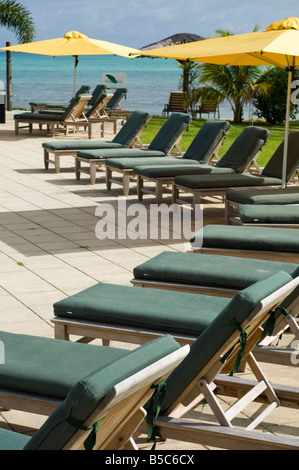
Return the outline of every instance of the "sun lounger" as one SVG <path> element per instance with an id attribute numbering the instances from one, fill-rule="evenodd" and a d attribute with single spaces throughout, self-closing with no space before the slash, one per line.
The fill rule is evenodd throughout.
<path id="1" fill-rule="evenodd" d="M 264 189 L 231 190 L 226 192 L 225 209 L 225 224 L 235 223 L 239 223 L 237 217 L 238 208 L 240 204 L 265 205 L 294 205 L 299 204 L 299 187 L 295 185 L 295 187 Z"/>
<path id="2" fill-rule="evenodd" d="M 168 167 L 172 167 L 170 171 L 176 168 L 183 168 L 188 174 L 193 165 L 202 167 L 218 169 L 213 165 L 208 164 L 217 154 L 217 152 L 231 126 L 227 121 L 210 121 L 205 123 L 199 131 L 186 151 L 182 156 L 168 156 L 165 160 L 165 155 L 160 157 L 136 156 L 132 158 L 128 157 L 120 160 L 116 158 L 107 159 L 106 166 L 107 180 L 111 179 L 111 172 L 116 171 L 128 174 L 137 178 L 137 189 L 140 199 L 143 191 L 142 181 L 135 171 L 135 167 L 146 166 L 151 168 L 162 167 L 167 174 Z M 158 189 L 155 193 L 159 199 L 162 194 L 163 183 L 168 184 L 169 180 L 164 178 Z M 233 171 L 230 168 L 225 171 Z M 145 189 L 144 192 L 152 192 Z"/>
<path id="3" fill-rule="evenodd" d="M 155 194 L 157 203 L 161 203 L 164 185 L 171 185 L 175 177 L 179 175 L 198 174 L 218 174 L 229 173 L 229 174 L 245 172 L 251 168 L 253 161 L 257 168 L 256 160 L 263 146 L 266 142 L 270 134 L 268 130 L 263 128 L 250 126 L 244 129 L 222 158 L 214 165 L 198 161 L 199 164 L 191 167 L 189 163 L 191 158 L 192 162 L 196 161 L 196 156 L 200 151 L 200 147 L 204 146 L 204 142 L 208 137 L 203 136 L 203 142 L 200 137 L 200 131 L 187 151 L 188 155 L 188 161 L 183 158 L 176 160 L 178 164 L 159 166 L 159 161 L 157 165 L 152 164 L 149 166 L 145 163 L 140 165 L 141 162 L 133 166 L 133 171 L 137 178 L 137 192 L 139 200 L 141 200 L 143 193 Z M 155 191 L 144 187 L 144 181 L 155 182 Z M 211 123 L 208 120 L 206 124 Z"/>
<path id="4" fill-rule="evenodd" d="M 251 285 L 269 275 L 279 270 L 283 270 L 295 278 L 299 275 L 299 264 L 276 261 L 271 261 L 256 259 L 246 259 L 246 269 L 244 269 L 244 259 L 236 257 L 195 253 L 163 252 L 133 269 L 134 278 L 130 281 L 136 287 L 170 290 L 231 298 L 239 291 Z M 288 338 L 288 346 L 292 345 L 294 338 L 299 341 L 299 322 L 292 316 L 285 316 L 280 318 L 281 324 L 277 326 L 279 332 L 284 326 L 292 333 Z M 278 357 L 273 355 L 273 350 L 269 349 L 254 351 L 258 360 L 262 351 L 263 354 L 263 362 L 271 362 Z M 274 340 L 269 337 L 262 345 L 270 345 Z M 287 366 L 291 360 L 287 357 Z"/>
<path id="5" fill-rule="evenodd" d="M 80 95 L 72 100 L 68 108 L 62 113 L 48 113 L 34 112 L 32 113 L 26 112 L 14 115 L 15 125 L 15 132 L 17 136 L 19 134 L 19 130 L 24 128 L 29 129 L 29 133 L 32 133 L 34 124 L 38 124 L 40 131 L 43 125 L 47 126 L 48 133 L 53 137 L 55 132 L 63 130 L 67 135 L 69 127 L 75 132 L 78 128 L 82 127 L 88 130 L 88 137 L 92 138 L 92 123 L 85 118 L 81 117 L 84 110 L 92 95 L 84 94 L 86 95 Z M 22 122 L 26 125 L 21 126 Z"/>
<path id="6" fill-rule="evenodd" d="M 169 333 L 175 335 L 176 339 L 183 344 L 190 342 L 190 338 L 201 334 L 208 325 L 229 302 L 229 298 L 238 292 L 234 285 L 234 293 L 227 275 L 221 286 L 221 275 L 218 276 L 218 283 L 222 288 L 210 295 L 208 275 L 204 278 L 201 267 L 201 279 L 198 275 L 197 285 L 202 279 L 203 290 L 207 287 L 206 294 L 200 294 L 185 292 L 176 292 L 165 289 L 138 289 L 129 287 L 106 284 L 98 284 L 54 304 L 54 313 L 55 337 L 59 339 L 69 339 L 70 335 L 75 334 L 83 336 L 85 342 L 95 338 L 101 338 L 106 343 L 111 340 L 141 343 L 158 334 Z M 294 323 L 294 332 L 299 341 L 299 329 L 291 317 L 287 319 L 283 316 L 277 324 L 277 331 L 274 336 L 280 334 L 287 328 Z M 269 273 L 276 272 L 274 267 L 267 267 L 264 272 L 256 272 L 252 266 L 251 273 L 252 284 L 246 280 L 240 284 L 248 287 L 253 284 L 255 279 L 258 281 L 263 279 Z M 298 265 L 291 265 L 287 270 L 293 277 L 297 277 L 299 273 Z M 299 313 L 299 297 L 297 293 L 298 298 L 295 316 Z M 285 263 L 276 263 L 277 268 L 283 267 Z M 228 294 L 223 294 L 228 284 Z M 272 339 L 263 344 L 271 344 Z M 195 286 L 194 277 L 190 277 Z M 205 267 L 208 262 L 204 260 Z"/>
<path id="7" fill-rule="evenodd" d="M 134 267 L 133 272 L 132 285 L 138 287 L 144 287 L 193 293 L 226 297 L 231 297 L 235 295 L 237 291 L 244 289 L 268 275 L 282 269 L 293 277 L 299 276 L 299 264 L 289 262 L 273 261 L 251 258 L 246 259 L 246 269 L 244 269 L 244 259 L 238 257 L 213 254 L 175 252 L 165 251 L 139 265 Z"/>
<path id="8" fill-rule="evenodd" d="M 179 176 L 175 177 L 173 185 L 173 202 L 182 202 L 180 192 L 192 194 L 193 200 L 193 205 L 201 203 L 202 197 L 219 195 L 224 197 L 227 191 L 233 188 L 258 188 L 281 187 L 282 183 L 282 173 L 283 151 L 284 143 L 281 143 L 273 155 L 260 174 L 224 174 L 198 175 L 194 174 Z M 292 131 L 289 135 L 289 141 L 287 167 L 286 174 L 286 183 L 288 183 L 297 169 L 299 161 L 299 131 Z"/>
<path id="9" fill-rule="evenodd" d="M 169 336 L 147 344 L 135 351 L 106 349 L 100 346 L 80 345 L 73 346 L 69 343 L 30 336 L 7 334 L 1 334 L 8 352 L 6 364 L 0 367 L 4 374 L 7 369 L 7 378 L 0 381 L 8 383 L 8 387 L 13 389 L 17 381 L 16 395 L 27 388 L 40 391 L 42 395 L 64 384 L 65 389 L 61 394 L 64 400 L 55 410 L 33 437 L 24 436 L 0 428 L 0 450 L 82 450 L 103 450 L 122 449 L 132 438 L 133 433 L 144 418 L 145 413 L 142 407 L 153 394 L 153 385 L 165 379 L 187 354 L 189 348 L 182 348 Z M 55 365 L 52 375 L 43 372 L 42 365 L 49 365 L 49 361 L 42 352 L 45 348 Z M 90 356 L 91 363 L 84 366 L 82 361 L 76 362 L 80 353 L 81 348 L 81 356 Z M 18 365 L 15 352 L 10 359 L 12 348 L 19 350 Z M 28 352 L 28 357 L 21 356 L 24 347 Z M 73 370 L 71 375 L 66 367 L 66 361 Z M 19 365 L 20 367 L 19 375 L 14 376 Z M 33 362 L 34 350 L 38 360 Z M 63 377 L 63 369 L 68 378 Z M 12 398 L 12 406 L 16 403 Z M 74 357 L 68 356 L 74 353 Z M 58 399 L 58 404 L 62 399 Z"/>
<path id="10" fill-rule="evenodd" d="M 98 165 L 104 165 L 108 159 L 113 159 L 112 164 L 116 158 L 118 163 L 121 159 L 125 160 L 135 158 L 150 158 L 165 157 L 170 154 L 174 147 L 179 148 L 178 145 L 183 133 L 191 122 L 191 116 L 183 113 L 173 113 L 167 121 L 163 125 L 148 147 L 143 149 L 109 149 L 84 151 L 78 151 L 77 154 L 76 160 L 87 163 L 91 160 L 96 161 Z M 124 194 L 128 194 L 129 188 L 129 182 L 132 175 L 130 171 L 124 171 L 120 168 L 115 168 L 115 171 L 119 172 L 123 175 L 121 180 L 111 180 L 110 168 L 107 169 L 107 164 L 106 167 L 106 181 L 107 189 L 109 190 L 112 182 L 123 185 Z"/>
<path id="11" fill-rule="evenodd" d="M 103 148 L 120 148 L 143 147 L 143 144 L 140 139 L 141 132 L 143 131 L 144 127 L 150 118 L 150 116 L 147 112 L 136 110 L 130 117 L 111 141 L 98 141 L 88 140 L 66 141 L 52 141 L 43 143 L 42 146 L 44 150 L 44 161 L 45 169 L 48 169 L 50 163 L 54 163 L 55 167 L 56 173 L 60 173 L 60 160 L 62 156 L 76 156 L 78 150 L 93 150 Z M 90 160 L 90 175 L 92 178 L 92 175 L 97 166 L 96 161 Z M 80 173 L 83 169 L 78 172 L 78 178 L 80 177 Z M 80 164 L 78 164 L 78 171 L 80 167 Z M 54 160 L 51 159 L 53 155 Z"/>
<path id="12" fill-rule="evenodd" d="M 67 102 L 46 102 L 40 101 L 30 102 L 29 104 L 31 107 L 31 112 L 34 112 L 36 110 L 43 110 L 47 109 L 58 110 L 66 110 L 71 103 L 72 99 Z M 82 94 L 86 94 L 90 92 L 90 86 L 84 85 L 78 89 L 78 90 L 75 95 L 75 97 L 77 97 Z M 98 85 L 104 88 L 101 89 L 104 91 L 106 87 L 103 85 Z M 95 89 L 92 95 L 91 100 L 95 93 Z"/>
<path id="13" fill-rule="evenodd" d="M 192 250 L 200 253 L 236 256 L 243 258 L 254 258 L 294 263 L 299 263 L 299 239 L 297 229 L 285 228 L 263 227 L 250 227 L 231 225 L 214 225 L 210 224 L 197 231 L 190 241 Z"/>
<path id="14" fill-rule="evenodd" d="M 201 309 L 201 296 L 195 294 L 198 304 L 197 312 L 190 313 L 190 304 L 184 306 L 183 314 L 174 303 L 168 304 L 173 294 L 178 299 L 184 295 L 180 293 L 165 293 L 165 291 L 156 291 L 155 298 L 145 293 L 148 289 L 135 289 L 141 291 L 134 303 L 134 291 L 128 305 L 129 292 L 136 288 L 120 286 L 109 286 L 110 292 L 109 312 L 104 313 L 103 302 L 108 306 L 103 298 L 94 302 L 94 310 L 90 309 L 92 298 L 85 295 L 85 301 L 81 298 L 85 313 L 72 295 L 71 302 L 55 304 L 62 314 L 62 308 L 71 321 L 77 316 L 77 329 L 75 334 L 79 335 L 80 318 L 91 318 L 89 332 L 90 334 L 98 316 L 99 323 L 105 316 L 111 327 L 110 338 L 115 337 L 117 328 L 125 340 L 137 343 L 147 341 L 156 334 L 161 335 L 163 330 L 172 330 L 171 334 L 180 342 L 186 341 L 192 343 L 190 353 L 166 380 L 167 388 L 162 407 L 162 413 L 166 418 L 181 417 L 203 400 L 208 401 L 220 424 L 219 431 L 223 431 L 223 427 L 232 427 L 231 421 L 240 405 L 257 399 L 261 391 L 269 405 L 266 412 L 257 417 L 247 429 L 253 430 L 270 411 L 280 404 L 284 405 L 287 395 L 289 406 L 292 400 L 294 408 L 298 405 L 298 390 L 287 390 L 284 400 L 280 401 L 275 388 L 269 383 L 255 360 L 251 351 L 259 340 L 271 312 L 276 317 L 278 313 L 275 309 L 290 296 L 298 286 L 299 278 L 293 279 L 286 273 L 279 271 L 240 292 L 232 300 L 217 298 L 220 308 L 216 314 L 215 298 L 206 295 L 206 308 Z M 214 384 L 220 380 L 225 387 L 226 379 L 222 375 L 236 370 L 240 360 L 240 343 L 245 350 L 242 358 L 248 362 L 257 380 L 253 389 L 227 413 L 223 412 L 217 399 L 213 394 Z M 197 337 L 200 317 L 205 324 L 204 331 Z M 230 387 L 238 388 L 238 378 Z M 241 341 L 246 330 L 246 345 Z M 190 333 L 188 340 L 181 332 Z M 142 303 L 138 302 L 140 294 L 143 299 Z M 175 308 L 174 313 L 170 313 L 171 306 Z M 217 434 L 217 424 L 213 430 Z M 119 302 L 116 295 L 117 290 L 119 295 Z M 100 285 L 99 289 L 107 289 Z M 154 324 L 157 331 L 153 331 Z M 162 302 L 163 295 L 166 301 Z M 142 309 L 137 307 L 142 304 Z M 128 325 L 133 325 L 131 330 Z M 121 340 L 119 335 L 116 340 Z M 179 328 L 180 334 L 176 334 Z M 158 296 L 160 301 L 156 302 Z"/>
<path id="15" fill-rule="evenodd" d="M 144 418 L 145 413 L 142 407 L 154 393 L 153 385 L 165 379 L 174 368 L 179 364 L 189 351 L 189 347 L 181 348 L 170 336 L 166 336 L 132 351 L 120 349 L 70 343 L 53 339 L 7 333 L 1 332 L 0 337 L 5 345 L 6 361 L 0 368 L 1 389 L 1 403 L 6 402 L 15 410 L 25 405 L 29 411 L 36 412 L 31 407 L 31 402 L 37 403 L 45 398 L 52 404 L 53 410 L 51 415 L 33 437 L 24 436 L 0 428 L 0 450 L 80 450 L 87 446 L 86 438 L 96 436 L 92 448 L 104 450 L 121 449 L 132 439 L 132 434 Z M 91 450 L 90 444 L 86 449 Z"/>
<path id="16" fill-rule="evenodd" d="M 284 228 L 299 228 L 299 205 L 292 206 L 286 205 L 258 205 L 256 206 L 243 204 L 245 205 L 239 205 L 238 212 L 238 218 L 235 219 L 235 223 L 240 225 L 251 226 L 281 227 Z"/>
<path id="17" fill-rule="evenodd" d="M 120 115 L 124 115 L 127 119 L 133 112 L 132 110 L 124 109 L 121 107 L 121 103 L 123 99 L 126 99 L 126 95 L 128 90 L 125 88 L 119 88 L 117 89 L 116 89 L 110 101 L 107 106 L 107 113 L 111 118 L 115 117 L 119 117 Z"/>

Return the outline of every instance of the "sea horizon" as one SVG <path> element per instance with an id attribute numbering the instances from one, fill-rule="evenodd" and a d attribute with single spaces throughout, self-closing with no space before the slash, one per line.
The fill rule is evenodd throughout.
<path id="1" fill-rule="evenodd" d="M 91 93 L 97 84 L 103 83 L 102 76 L 106 74 L 120 73 L 125 74 L 125 86 L 128 91 L 126 97 L 122 102 L 122 108 L 134 110 L 138 109 L 146 111 L 153 115 L 162 115 L 163 107 L 168 103 L 170 92 L 179 91 L 180 87 L 182 70 L 177 61 L 171 59 L 153 58 L 146 57 L 130 59 L 117 56 L 79 56 L 76 71 L 76 90 L 82 85 L 89 85 Z M 69 56 L 57 57 L 11 52 L 12 81 L 12 109 L 29 108 L 30 101 L 69 101 L 74 94 L 74 58 Z M 6 87 L 6 53 L 1 51 L 0 58 L 0 79 Z M 220 119 L 233 119 L 233 113 L 229 103 L 220 104 Z M 247 106 L 244 110 L 244 119 L 249 119 L 249 111 Z"/>

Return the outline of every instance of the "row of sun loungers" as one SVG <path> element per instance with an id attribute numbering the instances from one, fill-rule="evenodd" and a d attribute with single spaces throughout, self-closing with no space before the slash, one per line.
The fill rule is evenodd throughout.
<path id="1" fill-rule="evenodd" d="M 26 112 L 14 115 L 15 125 L 15 132 L 17 136 L 20 129 L 28 129 L 32 133 L 34 124 L 38 125 L 40 131 L 46 126 L 47 131 L 52 137 L 57 133 L 62 131 L 68 134 L 70 127 L 74 133 L 81 127 L 88 131 L 88 138 L 91 139 L 92 135 L 92 126 L 96 123 L 101 126 L 101 136 L 104 137 L 104 126 L 106 122 L 112 122 L 114 126 L 114 130 L 115 134 L 119 121 L 122 125 L 125 120 L 123 113 L 127 116 L 128 112 L 121 113 L 120 103 L 128 90 L 121 88 L 117 89 L 114 94 L 107 94 L 105 85 L 98 85 L 90 95 L 89 91 L 90 87 L 86 86 L 80 87 L 75 96 L 68 102 L 30 102 L 31 112 Z"/>
<path id="2" fill-rule="evenodd" d="M 147 281 L 149 273 L 160 272 L 156 279 L 161 288 L 149 289 L 101 283 L 53 304 L 56 339 L 1 333 L 0 337 L 9 352 L 4 374 L 0 371 L 1 401 L 3 406 L 52 415 L 32 439 L 1 430 L 0 449 L 43 449 L 80 448 L 91 444 L 85 440 L 100 418 L 99 437 L 94 443 L 95 448 L 108 449 L 134 445 L 133 436 L 145 431 L 141 406 L 148 412 L 151 406 L 149 384 L 166 376 L 166 387 L 159 415 L 155 421 L 163 438 L 169 437 L 227 449 L 299 449 L 299 440 L 266 434 L 254 430 L 277 406 L 298 407 L 298 389 L 271 384 L 263 372 L 259 362 L 284 363 L 294 351 L 286 348 L 271 347 L 270 343 L 290 327 L 298 340 L 299 290 L 298 264 L 275 261 L 262 262 L 257 259 L 249 261 L 251 275 L 244 279 L 240 290 L 238 270 L 244 269 L 244 260 L 227 258 L 228 266 L 234 267 L 234 271 L 227 269 L 222 288 L 227 289 L 228 273 L 232 273 L 229 289 L 235 291 L 227 296 L 175 291 L 165 288 L 164 282 L 184 264 L 175 260 L 177 255 L 192 267 L 191 257 L 199 269 L 202 262 L 202 280 L 205 262 L 213 266 L 213 261 L 198 253 L 170 253 L 164 260 L 168 274 L 163 267 L 163 255 L 135 268 L 134 275 Z M 252 401 L 267 403 L 267 408 L 250 420 L 246 429 L 234 428 L 232 422 L 233 418 Z M 188 419 L 185 415 L 203 400 L 209 403 L 217 422 L 209 425 Z M 129 352 L 123 349 L 84 344 L 95 338 L 102 338 L 107 345 L 112 340 L 142 344 Z M 241 390 L 247 392 L 227 411 L 223 410 L 214 389 L 228 396 L 239 396 Z M 248 381 L 240 375 L 234 376 L 242 362 L 247 362 L 256 380 Z M 213 272 L 209 272 L 204 282 L 214 287 Z M 81 342 L 70 342 L 70 335 L 83 336 Z M 247 230 L 247 228 L 230 226 L 232 239 L 236 229 Z M 146 370 L 154 370 L 156 375 L 146 378 Z M 195 271 L 190 269 L 191 285 L 196 277 Z M 161 361 L 165 366 L 169 358 L 171 363 L 160 371 Z M 221 287 L 221 275 L 217 272 L 217 283 Z M 215 254 L 215 265 L 220 265 Z M 95 362 L 99 368 L 93 371 Z M 140 377 L 141 383 L 135 380 Z"/>
<path id="3" fill-rule="evenodd" d="M 0 366 L 0 404 L 5 407 L 44 414 L 50 417 L 32 438 L 0 429 L 0 450 L 117 449 L 136 449 L 134 437 L 149 430 L 150 438 L 155 441 L 155 426 L 162 437 L 227 449 L 299 450 L 299 439 L 257 432 L 256 428 L 277 407 L 299 408 L 299 389 L 270 383 L 259 362 L 291 365 L 292 348 L 281 348 L 272 345 L 288 328 L 299 341 L 299 246 L 297 230 L 286 228 L 207 225 L 194 234 L 190 241 L 190 253 L 164 253 L 133 269 L 132 287 L 100 283 L 53 304 L 55 338 L 44 338 L 0 332 L 0 341 L 6 346 L 7 362 Z M 173 113 L 151 144 L 145 147 L 140 140 L 140 134 L 149 117 L 147 113 L 135 112 L 111 142 L 97 142 L 45 143 L 45 168 L 49 165 L 51 153 L 55 158 L 56 171 L 59 172 L 61 155 L 72 155 L 80 162 L 94 162 L 109 169 L 131 170 L 130 178 L 138 173 L 135 166 L 130 163 L 141 158 L 156 165 L 155 160 L 163 160 L 162 166 L 172 171 L 189 169 L 193 178 L 219 178 L 231 183 L 222 187 L 237 207 L 240 219 L 244 216 L 240 208 L 244 206 L 264 207 L 251 199 L 262 195 L 253 191 L 235 201 L 233 187 L 244 187 L 233 182 L 246 177 L 245 187 L 250 186 L 279 186 L 282 156 L 280 146 L 260 176 L 246 173 L 269 137 L 268 129 L 247 127 L 225 156 L 212 166 L 212 159 L 229 129 L 229 123 L 208 122 L 183 156 L 170 156 L 191 121 L 187 114 Z M 233 420 L 243 408 L 253 402 L 265 403 L 266 407 L 249 420 L 245 429 L 234 428 Z M 200 403 L 208 402 L 217 424 L 207 424 L 186 416 Z M 200 156 L 196 150 L 212 128 L 218 136 Z M 289 181 L 299 164 L 298 150 L 291 151 L 287 172 Z M 227 411 L 223 409 L 216 392 L 237 399 Z M 137 346 L 131 351 L 109 346 L 111 340 L 128 342 Z M 298 193 L 290 187 L 284 205 L 297 204 Z M 249 381 L 240 374 L 245 363 L 250 367 L 254 380 Z M 298 131 L 290 134 L 291 148 L 297 149 Z M 282 191 L 272 188 L 265 203 L 272 208 L 271 198 Z M 174 187 L 178 178 L 188 178 L 188 173 L 177 176 L 172 173 Z M 95 338 L 103 340 L 103 346 L 88 344 Z M 235 207 L 226 209 L 228 223 Z M 123 180 L 122 184 L 127 195 L 129 181 Z M 255 178 L 255 185 L 248 183 L 248 178 Z M 79 337 L 79 341 L 71 341 L 71 336 Z M 76 172 L 80 173 L 80 166 L 76 162 Z M 107 189 L 112 182 L 107 178 Z"/>

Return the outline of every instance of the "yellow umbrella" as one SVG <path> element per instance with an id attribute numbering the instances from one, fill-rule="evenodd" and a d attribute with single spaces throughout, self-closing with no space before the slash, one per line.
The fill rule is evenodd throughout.
<path id="1" fill-rule="evenodd" d="M 142 55 L 168 58 L 172 58 L 178 60 L 187 60 L 206 63 L 213 63 L 227 66 L 232 65 L 273 65 L 285 69 L 288 73 L 288 90 L 285 133 L 284 158 L 282 176 L 282 185 L 285 186 L 289 125 L 289 120 L 291 96 L 292 73 L 299 67 L 299 18 L 291 17 L 277 22 L 276 22 L 267 27 L 265 31 L 210 39 L 174 46 L 165 47 L 157 49 L 142 51 Z"/>
<path id="2" fill-rule="evenodd" d="M 55 56 L 74 56 L 75 60 L 74 71 L 74 92 L 75 94 L 76 80 L 76 67 L 78 60 L 78 56 L 83 55 L 117 55 L 129 58 L 133 58 L 132 54 L 134 53 L 134 56 L 138 56 L 141 52 L 136 49 L 96 39 L 92 39 L 77 31 L 70 31 L 60 38 L 46 40 L 22 44 L 0 48 L 2 50 L 6 50 L 18 52 L 37 54 Z"/>

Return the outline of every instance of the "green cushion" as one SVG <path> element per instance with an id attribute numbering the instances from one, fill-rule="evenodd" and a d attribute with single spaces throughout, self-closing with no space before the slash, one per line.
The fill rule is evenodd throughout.
<path id="1" fill-rule="evenodd" d="M 244 259 L 230 256 L 212 255 L 195 253 L 163 252 L 158 255 L 143 263 L 135 267 L 133 271 L 134 277 L 139 280 L 166 282 L 227 288 L 232 288 L 238 290 L 245 288 L 270 274 L 279 270 L 283 270 L 293 277 L 299 276 L 299 264 L 262 260 L 248 258 L 244 264 Z"/>
<path id="2" fill-rule="evenodd" d="M 267 189 L 239 190 L 237 191 L 233 190 L 227 191 L 226 196 L 226 200 L 236 202 L 242 204 L 299 204 L 299 187 L 289 187 L 287 188 Z"/>
<path id="3" fill-rule="evenodd" d="M 255 205 L 251 204 L 247 205 L 243 204 L 238 207 L 238 214 L 240 218 L 243 223 L 263 223 L 286 224 L 299 224 L 299 206 L 277 205 Z"/>
<path id="4" fill-rule="evenodd" d="M 24 435 L 5 429 L 1 429 L 0 427 L 0 451 L 18 450 L 22 450 L 31 438 L 32 437 Z"/>
<path id="5" fill-rule="evenodd" d="M 191 116 L 189 114 L 181 113 L 172 113 L 172 115 L 168 118 L 152 141 L 149 146 L 149 150 L 156 150 L 168 154 L 171 149 L 181 134 L 185 131 L 192 120 Z"/>
<path id="6" fill-rule="evenodd" d="M 113 142 L 120 144 L 124 147 L 129 147 L 135 139 L 138 134 L 144 127 L 148 121 L 150 117 L 149 113 L 142 111 L 136 110 L 129 118 L 125 123 L 120 130 L 116 135 L 113 140 Z"/>
<path id="7" fill-rule="evenodd" d="M 127 158 L 128 159 L 137 158 L 160 157 L 164 157 L 165 155 L 163 152 L 159 151 L 145 149 L 135 148 L 119 148 L 115 149 L 107 149 L 85 150 L 81 150 L 77 152 L 77 156 L 88 159 L 123 159 Z M 132 165 L 129 167 L 132 168 Z"/>
<path id="8" fill-rule="evenodd" d="M 69 141 L 60 141 L 44 142 L 42 145 L 43 148 L 48 149 L 53 151 L 66 150 L 72 150 L 76 151 L 80 149 L 88 150 L 91 149 L 95 150 L 96 149 L 105 148 L 109 149 L 110 148 L 122 148 L 121 144 L 116 143 L 112 140 L 113 141 L 98 141 L 86 140 L 80 141 L 73 140 Z"/>
<path id="9" fill-rule="evenodd" d="M 291 131 L 288 137 L 289 144 L 288 147 L 288 152 L 286 174 L 286 181 L 288 181 L 293 175 L 298 167 L 299 163 L 299 131 Z M 283 158 L 283 154 L 284 142 L 282 142 L 277 149 L 263 170 L 261 175 L 277 178 L 281 178 L 282 172 Z"/>
<path id="10" fill-rule="evenodd" d="M 54 304 L 54 314 L 59 317 L 73 318 L 140 328 L 144 327 L 168 332 L 179 331 L 186 334 L 200 334 L 226 304 L 228 300 L 225 298 L 160 290 L 141 289 L 131 287 L 100 283 Z"/>
<path id="11" fill-rule="evenodd" d="M 56 112 L 50 113 L 41 113 L 43 112 L 35 113 L 25 112 L 23 113 L 14 115 L 14 119 L 24 119 L 27 121 L 43 121 L 41 120 L 48 121 L 57 121 L 62 122 L 64 120 L 65 112 L 61 113 L 54 113 Z"/>
<path id="12" fill-rule="evenodd" d="M 264 128 L 250 126 L 245 128 L 239 136 L 238 136 L 225 154 L 216 165 L 219 167 L 225 167 L 232 168 L 237 173 L 242 173 L 247 167 L 258 151 L 260 151 L 270 134 L 268 130 Z"/>
<path id="13" fill-rule="evenodd" d="M 221 140 L 229 130 L 231 126 L 228 121 L 206 121 L 201 128 L 195 137 L 186 151 L 184 155 L 184 159 L 189 159 L 196 160 L 204 164 L 210 157 Z"/>
<path id="14" fill-rule="evenodd" d="M 299 239 L 297 229 L 265 227 L 251 227 L 222 225 L 207 225 L 196 232 L 190 241 L 193 247 L 213 248 L 234 249 L 263 251 L 299 253 Z"/>
<path id="15" fill-rule="evenodd" d="M 178 176 L 174 178 L 174 183 L 191 189 L 218 188 L 236 187 L 249 186 L 257 186 L 280 185 L 282 180 L 278 178 L 266 177 L 261 176 L 263 175 L 247 174 L 225 174 L 221 173 L 221 174 L 190 175 Z"/>
<path id="16" fill-rule="evenodd" d="M 167 409 L 180 395 L 208 362 L 218 351 L 221 351 L 221 347 L 236 329 L 231 322 L 232 320 L 240 324 L 245 320 L 262 299 L 271 294 L 284 285 L 292 279 L 287 273 L 280 271 L 267 277 L 239 292 L 200 336 L 191 347 L 190 353 L 172 373 L 166 381 L 166 394 L 163 403 L 162 411 Z"/>
<path id="17" fill-rule="evenodd" d="M 90 140 L 76 141 L 52 141 L 43 143 L 41 147 L 51 150 L 81 150 L 118 148 L 128 147 L 134 140 L 143 127 L 144 127 L 150 116 L 147 112 L 140 111 L 136 110 L 129 118 L 111 141 L 94 141 Z"/>
<path id="18" fill-rule="evenodd" d="M 65 397 L 72 385 L 85 375 L 91 372 L 96 368 L 106 364 L 108 360 L 113 360 L 123 355 L 124 351 L 120 349 L 108 348 L 99 348 L 95 345 L 88 345 L 88 349 L 82 344 L 55 340 L 55 344 L 51 338 L 29 337 L 25 335 L 18 335 L 16 341 L 16 336 L 4 332 L 0 332 L 0 339 L 5 345 L 6 364 L 0 366 L 0 387 L 37 394 L 46 395 L 50 397 L 61 399 Z M 59 368 L 56 367 L 59 361 Z M 72 366 L 76 363 L 76 367 Z"/>
<path id="19" fill-rule="evenodd" d="M 145 161 L 144 165 L 139 164 L 133 167 L 134 173 L 152 178 L 170 177 L 174 177 L 180 175 L 222 173 L 234 173 L 233 169 L 227 168 L 219 168 L 214 165 L 201 164 L 194 160 L 186 160 L 182 159 L 177 163 L 173 161 L 168 165 L 167 165 L 169 157 L 164 159 L 165 161 L 164 165 L 160 165 L 159 161 L 159 166 L 155 166 L 153 160 L 152 165 L 147 166 Z"/>
<path id="20" fill-rule="evenodd" d="M 96 105 L 99 99 L 103 94 L 105 91 L 107 87 L 105 85 L 101 84 L 100 84 L 96 86 L 91 95 L 91 98 L 88 104 L 87 109 L 91 109 L 94 105 Z M 86 91 L 82 91 L 80 94 L 85 92 Z"/>
<path id="21" fill-rule="evenodd" d="M 35 434 L 29 442 L 25 445 L 24 450 L 60 450 L 72 436 L 77 429 L 68 422 L 69 418 L 83 423 L 101 402 L 102 400 L 114 386 L 127 378 L 149 366 L 153 363 L 178 349 L 179 345 L 170 336 L 166 336 L 154 341 L 149 342 L 132 351 L 123 351 L 123 356 L 109 362 L 80 379 L 70 390 L 66 398 L 63 402 L 52 414 L 40 429 Z M 60 362 L 60 358 L 57 354 L 56 368 Z M 72 364 L 76 367 L 76 361 Z"/>

